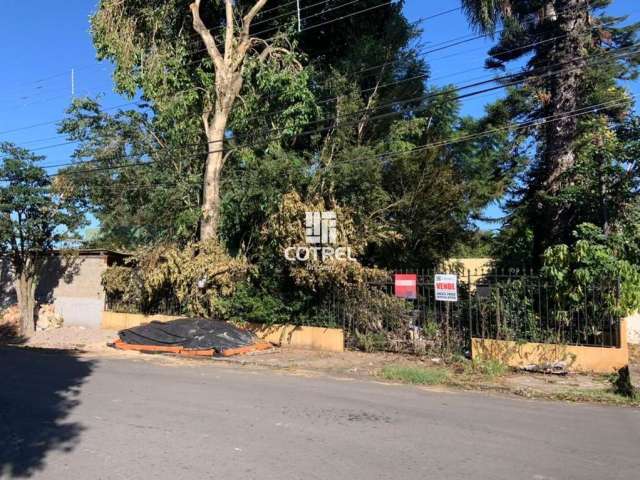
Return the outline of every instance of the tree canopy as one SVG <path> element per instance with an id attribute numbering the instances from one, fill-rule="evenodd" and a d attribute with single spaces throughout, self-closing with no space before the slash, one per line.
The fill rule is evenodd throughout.
<path id="1" fill-rule="evenodd" d="M 64 246 L 64 241 L 72 240 L 77 228 L 85 222 L 79 205 L 73 197 L 68 197 L 56 190 L 55 186 L 43 168 L 36 164 L 44 158 L 9 143 L 0 143 L 0 152 L 3 156 L 0 165 L 0 254 L 9 261 L 16 279 L 16 288 L 21 315 L 20 329 L 22 334 L 28 334 L 34 330 L 35 291 L 43 263 L 52 249 Z"/>

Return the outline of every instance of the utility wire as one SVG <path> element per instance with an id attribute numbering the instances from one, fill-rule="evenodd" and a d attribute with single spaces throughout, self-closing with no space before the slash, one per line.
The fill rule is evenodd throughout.
<path id="1" fill-rule="evenodd" d="M 41 126 L 50 125 L 58 122 L 59 120 L 45 122 L 9 130 L 0 131 L 0 135 L 8 133 L 12 133 L 32 128 L 36 128 Z M 538 42 L 533 42 L 533 43 L 512 49 L 502 53 L 508 53 L 522 49 L 528 48 L 553 40 L 552 38 Z M 420 19 L 421 22 L 447 14 L 460 9 L 461 8 L 452 9 L 443 11 Z M 396 62 L 391 61 L 372 67 L 368 67 L 359 71 L 353 72 L 350 75 L 354 75 L 362 72 L 384 67 L 385 66 L 391 65 Z M 461 42 L 455 42 L 447 46 L 439 47 L 421 53 L 423 54 L 428 54 L 448 48 L 459 45 Z M 104 110 L 109 110 L 129 105 L 135 104 L 137 102 L 130 102 L 128 103 L 109 108 Z M 323 102 L 327 102 L 341 98 L 339 96 L 328 99 L 324 99 Z M 469 40 L 474 40 L 481 37 L 485 37 L 488 35 L 480 35 Z M 191 64 L 200 62 L 202 60 L 197 60 L 188 63 L 184 66 Z M 562 36 L 554 37 L 554 39 L 560 38 L 567 35 L 560 35 Z M 199 50 L 199 52 L 206 51 L 207 48 Z M 409 80 L 401 80 L 396 83 L 398 83 Z M 273 115 L 270 113 L 263 116 L 268 116 Z M 394 84 L 390 83 L 385 86 L 390 86 Z M 429 77 L 425 73 L 424 78 Z M 562 10 L 568 9 L 573 7 L 568 7 Z M 386 5 L 394 2 L 387 2 Z M 60 75 L 53 75 L 52 78 Z M 336 19 L 333 21 L 337 21 L 341 19 Z M 353 13 L 361 13 L 361 11 Z M 595 26 L 591 28 L 599 28 Z M 380 6 L 379 4 L 376 8 Z M 274 7 L 275 9 L 279 7 Z"/>
<path id="2" fill-rule="evenodd" d="M 536 127 L 562 120 L 589 114 L 593 114 L 606 109 L 623 105 L 628 101 L 618 99 L 587 106 L 562 114 L 550 115 L 542 118 L 524 122 L 514 122 L 507 125 L 455 138 L 430 143 L 404 151 L 389 151 L 378 154 L 363 156 L 344 160 L 335 164 L 332 167 L 336 168 L 344 164 L 357 163 L 374 159 L 386 160 L 394 157 L 411 155 L 429 150 L 466 142 L 505 131 L 516 131 L 529 128 L 533 126 Z M 123 165 L 128 167 L 137 166 L 149 166 L 149 162 L 145 163 Z M 155 185 L 139 186 L 133 185 L 137 188 L 159 188 Z M 79 171 L 75 173 L 85 173 L 98 170 L 94 169 L 89 171 Z M 49 175 L 53 177 L 60 175 L 61 173 Z M 177 184 L 174 186 L 182 186 L 185 184 Z M 112 185 L 118 187 L 122 185 Z M 243 171 L 240 169 L 234 171 Z M 128 190 L 122 189 L 123 192 Z"/>
<path id="3" fill-rule="evenodd" d="M 497 77 L 493 76 L 487 80 L 457 87 L 451 91 L 457 91 L 467 89 L 484 84 L 491 83 L 505 79 L 512 78 L 519 75 L 532 75 L 532 72 L 553 66 L 557 66 L 558 64 L 539 67 L 530 72 L 511 73 Z M 378 88 L 385 88 L 407 82 L 423 78 L 428 78 L 428 74 L 423 74 L 378 86 Z M 273 116 L 285 112 L 289 109 L 285 108 L 279 110 L 247 117 L 247 121 Z M 11 130 L 0 132 L 2 134 L 29 129 L 44 125 L 54 124 L 65 119 L 63 119 L 31 125 Z M 506 52 L 506 53 L 535 46 L 545 42 L 552 41 L 564 35 L 524 45 Z M 69 141 L 34 149 L 34 151 L 63 146 L 78 143 L 78 141 Z M 444 91 L 422 97 L 416 97 L 411 101 L 417 101 L 439 95 L 446 95 L 449 91 Z M 107 111 L 119 108 L 124 106 L 136 104 L 138 102 L 127 102 L 129 103 L 113 106 L 103 110 Z M 318 103 L 327 103 L 343 98 L 341 96 L 319 100 Z M 307 123 L 307 124 L 318 123 L 323 121 L 335 119 L 335 117 L 330 117 Z M 388 106 L 396 102 L 396 101 L 375 107 L 379 109 L 384 106 Z M 639 44 L 634 44 L 617 51 L 634 47 Z M 363 92 L 370 91 L 376 87 L 371 89 L 363 90 Z M 31 141 L 36 142 L 37 140 Z"/>
<path id="4" fill-rule="evenodd" d="M 462 9 L 459 7 L 439 12 L 428 16 L 423 17 L 411 23 L 418 24 Z M 467 36 L 463 36 L 441 42 L 435 45 L 438 46 L 442 45 L 444 48 L 448 48 L 459 45 Z M 46 81 L 55 78 L 70 74 L 66 71 L 56 74 L 34 81 L 34 84 Z M 391 61 L 383 64 L 366 68 L 352 73 L 355 74 L 393 64 L 399 61 Z M 466 39 L 466 41 L 471 41 L 490 36 L 497 33 L 500 33 L 504 30 L 498 30 L 492 34 L 477 35 Z M 189 55 L 206 51 L 206 48 L 202 48 L 195 51 L 188 52 Z M 272 10 L 276 10 L 283 7 L 283 5 L 268 10 L 264 10 L 258 14 L 260 15 Z M 304 9 L 328 2 L 325 0 L 303 8 Z M 92 65 L 87 65 L 79 68 L 75 68 L 75 70 L 90 68 L 95 67 Z M 575 8 L 573 7 L 566 7 L 558 11 L 558 13 Z M 196 63 L 198 63 L 202 60 L 196 60 L 183 65 L 185 66 Z M 341 16 L 340 18 L 332 20 L 326 23 L 331 23 L 343 19 Z M 432 53 L 433 49 L 428 51 L 418 52 L 420 54 Z M 374 8 L 394 3 L 391 1 L 384 4 L 379 5 Z M 522 23 L 527 24 L 538 20 L 533 19 Z M 218 28 L 224 28 L 224 26 L 220 27 L 214 27 L 208 30 L 214 30 Z M 277 37 L 277 36 L 264 40 L 266 41 L 271 40 Z M 362 13 L 363 10 L 362 10 L 350 15 Z M 292 4 L 296 2 L 294 1 L 288 4 Z M 197 36 L 194 31 L 195 39 Z M 599 28 L 595 26 L 591 28 Z M 438 51 L 442 49 L 439 47 Z M 292 14 L 296 12 L 291 12 Z"/>
<path id="5" fill-rule="evenodd" d="M 630 98 L 613 100 L 580 108 L 564 114 L 560 114 L 552 115 L 519 123 L 514 123 L 501 127 L 490 129 L 460 137 L 428 144 L 405 151 L 397 152 L 388 152 L 371 157 L 372 156 L 360 157 L 366 160 L 372 158 L 379 158 L 390 156 L 411 154 L 427 150 L 433 148 L 438 148 L 463 142 L 479 138 L 501 132 L 526 128 L 533 126 L 539 126 L 550 122 L 596 112 L 616 106 L 627 104 L 629 100 L 634 99 L 636 95 L 630 95 Z M 54 177 L 64 175 L 73 175 L 105 171 L 117 170 L 123 168 L 129 168 L 141 166 L 150 166 L 158 161 L 153 160 L 145 162 L 124 164 L 80 170 L 76 170 L 57 172 L 49 175 L 49 177 Z M 355 162 L 358 158 L 343 161 L 341 164 Z M 184 158 L 200 158 L 202 154 L 196 154 Z M 77 162 L 68 166 L 82 165 Z M 121 156 L 113 158 L 114 160 L 126 157 Z"/>
<path id="6" fill-rule="evenodd" d="M 500 83 L 499 85 L 457 96 L 457 100 L 459 100 L 502 89 L 527 81 L 545 78 L 569 71 L 582 70 L 582 66 L 575 66 L 534 75 L 532 72 L 510 74 L 457 87 L 456 89 L 444 90 L 425 95 L 385 103 L 370 109 L 364 109 L 352 112 L 345 116 L 338 115 L 324 118 L 303 124 L 310 125 L 341 120 L 339 127 L 346 127 L 356 125 L 363 120 L 358 116 L 395 106 L 396 110 L 382 114 L 370 116 L 366 121 L 372 121 L 404 114 L 404 110 L 397 110 L 397 107 L 421 102 L 442 96 L 447 96 L 474 88 L 493 83 Z M 285 134 L 280 127 L 256 132 L 264 137 L 248 144 L 231 147 L 224 149 L 212 150 L 208 153 L 216 153 L 241 150 L 243 148 L 265 145 L 273 141 L 280 140 L 289 135 Z M 325 132 L 337 128 L 332 125 L 299 132 L 291 136 L 297 138 Z M 563 66 L 584 59 L 580 56 L 567 61 L 539 67 L 534 70 L 546 70 L 551 67 Z M 639 45 L 635 45 L 636 50 L 623 53 L 618 52 L 610 57 L 616 58 L 637 53 Z M 65 163 L 47 166 L 47 168 L 57 168 L 71 165 Z M 591 66 L 596 66 L 609 60 L 605 58 L 595 62 Z M 234 139 L 247 138 L 251 135 L 246 135 L 233 137 Z M 415 108 L 414 112 L 424 110 L 426 106 Z M 219 143 L 218 141 L 207 141 L 208 145 Z M 279 136 L 268 135 L 275 132 L 279 133 Z M 33 151 L 41 150 L 46 147 L 42 147 Z M 195 147 L 201 144 L 190 144 Z"/>

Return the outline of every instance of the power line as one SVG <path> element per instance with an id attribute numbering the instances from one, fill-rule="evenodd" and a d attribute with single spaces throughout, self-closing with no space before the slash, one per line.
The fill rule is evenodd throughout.
<path id="1" fill-rule="evenodd" d="M 96 171 L 103 171 L 114 170 L 122 168 L 129 168 L 135 166 L 148 166 L 157 161 L 153 160 L 149 162 L 130 164 L 125 164 L 81 170 L 77 170 L 68 172 L 60 172 L 49 175 L 53 177 L 64 174 L 73 174 L 88 173 Z M 464 95 L 458 98 L 464 98 L 481 94 L 503 88 L 513 84 L 519 83 L 524 80 L 528 80 L 528 77 L 524 77 L 516 81 L 502 85 L 485 89 L 478 92 L 474 92 Z M 55 168 L 69 166 L 76 166 L 82 164 L 93 163 L 98 160 L 88 160 L 84 162 L 76 162 L 45 166 L 44 168 Z M 247 145 L 242 145 L 230 148 L 226 151 L 236 151 L 248 147 L 255 146 L 258 144 L 255 143 Z M 333 127 L 323 127 L 325 128 L 302 132 L 302 134 L 307 135 L 324 131 Z M 391 115 L 387 113 L 380 115 L 371 117 L 368 121 L 372 121 L 378 118 L 387 118 Z M 200 157 L 206 153 L 202 152 L 185 158 L 195 158 Z M 266 145 L 275 138 L 265 138 L 261 143 Z M 130 158 L 132 156 L 122 155 L 112 158 L 113 160 L 125 158 Z M 546 73 L 548 75 L 561 73 L 560 71 Z M 209 153 L 214 153 L 221 150 L 215 150 Z M 453 93 L 451 92 L 440 92 L 443 93 Z M 199 146 L 195 144 L 191 146 Z M 531 122 L 536 122 L 536 119 Z"/>
<path id="2" fill-rule="evenodd" d="M 479 82 L 468 85 L 457 87 L 457 89 L 466 89 L 488 83 L 491 83 L 519 75 L 524 75 L 524 73 L 512 73 L 503 76 L 493 77 L 482 82 Z M 409 78 L 387 83 L 377 88 L 384 88 L 395 85 L 422 78 L 427 79 L 429 74 L 424 74 Z M 29 129 L 44 125 L 54 124 L 65 119 L 63 119 L 26 126 L 11 130 L 0 132 L 2 134 Z M 564 35 L 532 43 L 518 47 L 503 53 L 508 53 L 522 49 L 528 48 L 563 37 Z M 285 108 L 276 111 L 252 116 L 247 119 L 247 121 L 276 115 L 280 113 L 284 113 L 289 108 Z M 43 150 L 71 144 L 78 143 L 78 141 L 70 141 L 49 146 L 45 146 L 34 150 Z M 138 102 L 128 102 L 128 103 L 111 107 L 104 109 L 106 111 L 116 109 L 124 106 L 136 104 Z M 317 103 L 326 103 L 340 99 L 342 96 L 321 99 Z M 327 118 L 311 122 L 307 124 L 318 123 L 327 119 Z M 417 97 L 412 100 L 416 101 L 425 99 L 421 97 Z M 635 44 L 619 50 L 627 49 L 638 45 Z M 546 67 L 539 67 L 533 70 L 540 70 Z M 387 106 L 397 102 L 389 102 Z M 372 89 L 363 90 L 363 92 L 372 90 Z M 531 75 L 531 71 L 525 74 Z"/>
<path id="3" fill-rule="evenodd" d="M 459 45 L 464 42 L 458 42 L 459 39 L 463 39 L 467 36 L 465 36 L 441 42 L 435 45 L 441 45 L 445 46 L 436 50 L 422 51 L 417 53 L 425 54 Z M 428 16 L 423 17 L 411 23 L 417 24 L 457 11 L 461 10 L 461 7 L 451 9 L 442 11 Z M 43 82 L 51 79 L 68 75 L 69 70 L 59 73 L 34 81 L 33 83 Z M 325 22 L 332 23 L 343 19 L 347 17 L 362 13 L 369 9 L 364 9 L 348 15 Z M 366 68 L 360 71 L 352 72 L 355 74 L 395 63 L 398 63 L 393 61 L 380 65 Z M 295 1 L 266 10 L 259 12 L 260 15 L 272 10 L 276 10 L 286 5 L 295 3 Z M 478 35 L 468 39 L 465 41 L 472 41 L 492 35 L 486 34 L 484 35 Z M 371 9 L 378 8 L 388 5 L 393 4 L 393 0 L 373 7 L 369 8 Z M 206 48 L 202 48 L 195 51 L 187 52 L 189 55 L 206 51 Z M 325 0 L 301 9 L 309 8 L 328 2 Z M 96 67 L 92 65 L 87 65 L 74 69 L 78 70 Z M 200 62 L 202 60 L 196 60 L 185 64 L 188 65 Z M 561 9 L 558 13 L 563 11 L 572 9 L 574 7 L 566 7 L 565 9 Z M 224 27 L 213 27 L 211 30 L 219 29 Z M 267 41 L 276 38 L 275 36 L 265 40 Z M 533 18 L 532 20 L 523 23 L 529 23 L 534 22 Z M 321 25 L 314 25 L 309 28 L 314 28 Z M 499 33 L 503 30 L 499 30 L 494 33 Z M 302 31 L 307 30 L 302 28 Z M 591 28 L 598 28 L 596 26 Z"/>
<path id="4" fill-rule="evenodd" d="M 338 21 L 363 13 L 388 5 L 392 4 L 393 0 L 378 5 L 358 11 L 351 14 L 340 17 L 329 22 L 325 22 L 324 24 L 331 23 Z M 27 129 L 54 124 L 58 122 L 58 120 L 53 121 L 44 122 L 28 126 L 4 131 L 0 131 L 0 135 L 8 133 L 13 133 L 17 131 L 21 131 Z M 137 102 L 129 102 L 129 103 L 117 106 L 111 108 L 119 108 L 122 106 L 130 105 Z M 302 30 L 303 31 L 319 26 L 318 24 L 313 26 Z M 199 50 L 199 52 L 206 51 L 206 48 Z M 274 37 L 273 37 L 264 41 L 272 40 Z M 198 53 L 197 51 L 192 53 Z"/>
<path id="5" fill-rule="evenodd" d="M 502 29 L 492 33 L 475 35 L 469 39 L 467 35 L 438 43 L 434 47 L 443 46 L 437 50 L 456 46 L 490 36 L 502 32 L 506 29 Z M 302 29 L 303 31 L 315 28 L 339 21 L 364 12 L 393 4 L 393 0 L 391 1 L 358 11 L 345 16 L 334 19 Z M 418 24 L 462 9 L 459 7 L 452 9 L 446 10 L 429 16 L 423 17 L 413 23 Z M 206 48 L 200 48 L 195 50 L 187 51 L 188 56 L 207 51 Z M 568 6 L 562 9 L 558 10 L 558 14 L 574 9 L 575 7 Z M 185 66 L 201 62 L 199 59 L 186 63 Z M 526 20 L 523 24 L 535 23 L 537 19 Z M 269 38 L 263 40 L 268 41 L 277 38 L 277 34 Z M 255 36 L 266 32 L 266 30 L 252 34 Z M 276 30 L 280 27 L 274 27 L 269 30 Z M 451 45 L 445 46 L 447 43 L 451 43 Z M 218 47 L 223 46 L 216 43 Z M 193 38 L 198 38 L 197 35 Z"/>
<path id="6" fill-rule="evenodd" d="M 579 70 L 583 67 L 575 67 L 548 72 L 538 75 L 532 72 L 570 64 L 584 58 L 579 56 L 566 61 L 539 67 L 530 72 L 509 74 L 465 85 L 452 89 L 400 100 L 396 100 L 382 104 L 370 109 L 366 108 L 348 114 L 347 118 L 365 114 L 390 107 L 396 107 L 421 102 L 435 98 L 452 94 L 493 83 L 506 82 L 497 86 L 458 96 L 458 100 L 515 85 L 527 80 L 545 78 L 549 76 L 554 76 L 565 71 Z M 305 125 L 310 125 L 345 119 L 345 116 L 335 115 L 306 123 Z M 325 127 L 296 133 L 296 137 L 305 136 L 324 132 L 334 127 Z M 390 116 L 401 115 L 403 111 L 395 111 L 385 114 L 374 116 L 369 119 L 386 118 Z M 266 135 L 273 132 L 281 132 L 281 129 L 273 128 L 257 133 Z M 636 51 L 616 53 L 613 58 L 638 53 Z M 343 127 L 359 123 L 359 118 L 352 122 L 342 123 Z M 282 135 L 275 139 L 267 136 L 265 140 L 269 141 L 284 138 Z M 208 141 L 208 145 L 220 142 Z M 637 49 L 639 44 L 632 46 Z M 245 135 L 238 138 L 249 137 Z M 212 153 L 218 153 L 215 149 Z"/>
<path id="7" fill-rule="evenodd" d="M 354 163 L 358 163 L 375 159 L 385 160 L 393 157 L 410 155 L 437 148 L 466 142 L 505 131 L 516 131 L 528 128 L 534 126 L 539 126 L 569 118 L 596 113 L 607 108 L 611 108 L 625 104 L 628 101 L 619 99 L 579 108 L 567 113 L 563 114 L 550 115 L 542 118 L 524 122 L 514 122 L 507 125 L 455 138 L 430 143 L 404 151 L 389 151 L 378 154 L 364 156 L 347 159 L 333 165 L 333 167 L 338 167 L 345 164 Z M 149 163 L 141 164 L 129 164 L 128 167 L 139 166 L 149 166 Z M 157 186 L 141 186 L 130 184 L 138 188 L 157 188 Z M 119 187 L 123 185 L 112 185 L 115 187 Z M 59 174 L 54 174 L 49 177 L 57 176 Z M 185 184 L 177 184 L 174 186 L 180 186 Z M 109 187 L 111 186 L 101 186 L 100 188 Z M 631 98 L 636 98 L 632 94 Z"/>
<path id="8" fill-rule="evenodd" d="M 558 120 L 571 117 L 570 113 L 579 112 L 584 114 L 601 110 L 606 106 L 610 106 L 614 104 L 621 104 L 626 103 L 629 99 L 615 100 L 585 107 L 582 107 L 566 114 L 543 117 L 518 124 L 516 124 L 519 128 L 528 127 L 534 125 L 548 123 L 547 120 L 552 118 L 559 117 Z M 439 143 L 431 144 L 411 150 L 397 153 L 400 154 L 412 153 L 429 148 L 457 143 L 463 140 L 467 140 L 511 129 L 513 125 L 492 129 L 481 132 L 465 137 L 460 137 L 454 140 Z M 148 162 L 116 165 L 117 166 L 99 167 L 91 169 L 70 171 L 66 172 L 58 172 L 48 175 L 52 177 L 63 175 L 73 175 L 101 171 L 105 171 L 142 166 L 149 166 L 157 162 L 153 160 Z M 184 158 L 197 158 L 202 156 L 205 152 L 201 152 Z M 78 162 L 70 164 L 58 166 L 75 166 L 81 164 Z M 131 158 L 126 156 L 113 157 L 113 159 L 126 158 Z M 635 95 L 630 95 L 630 98 L 635 98 Z M 88 160 L 86 163 L 93 162 Z"/>
<path id="9" fill-rule="evenodd" d="M 430 46 L 426 49 L 416 50 L 419 56 L 425 55 L 474 41 L 480 39 L 492 36 L 494 34 L 488 33 L 489 34 L 473 35 L 475 36 L 465 35 L 442 41 Z M 499 52 L 502 54 L 512 53 L 523 49 L 535 46 L 551 41 L 566 37 L 569 34 L 563 34 L 552 38 L 530 43 L 522 46 Z M 405 60 L 401 59 L 399 60 L 386 62 L 381 64 L 365 68 L 351 73 L 353 75 L 399 63 Z M 613 20 L 599 25 L 595 25 L 589 30 L 593 30 L 603 26 L 618 23 Z M 566 7 L 557 11 L 558 14 L 572 9 L 575 7 Z M 522 23 L 525 25 L 535 23 L 536 19 L 532 19 Z M 495 31 L 495 33 L 502 33 L 505 29 Z M 638 11 L 634 11 L 630 13 L 635 13 Z M 459 53 L 467 53 L 465 51 Z"/>
<path id="10" fill-rule="evenodd" d="M 34 125 L 11 130 L 0 133 L 8 133 L 34 127 L 43 125 L 48 124 L 56 123 L 57 121 L 51 122 L 46 122 Z M 417 76 L 413 78 L 406 79 L 400 80 L 396 82 L 391 82 L 383 86 L 385 87 L 390 86 L 395 84 L 399 84 L 408 81 L 426 77 L 426 75 L 422 76 Z M 50 146 L 47 146 L 36 149 L 41 150 L 48 148 L 52 148 L 60 146 L 67 144 L 78 143 L 76 140 L 71 142 L 67 142 Z M 128 102 L 128 103 L 112 107 L 111 107 L 104 110 L 109 110 L 122 107 L 122 106 L 131 105 L 138 102 Z M 274 115 L 274 112 L 270 112 L 267 114 L 251 117 L 252 118 L 258 118 L 263 116 Z M 501 78 L 500 77 L 488 80 L 485 83 L 497 81 Z M 538 44 L 552 40 L 553 39 L 547 39 L 542 41 L 531 44 L 530 45 Z M 321 102 L 335 100 L 340 97 L 336 97 L 332 99 L 321 100 L 323 101 Z M 473 85 L 461 87 L 462 88 L 468 88 L 478 84 L 471 84 Z M 522 49 L 528 46 L 522 46 L 512 50 Z M 446 11 L 435 15 L 441 15 L 446 13 L 450 11 Z M 326 119 L 315 122 L 309 122 L 312 123 L 316 123 L 328 120 Z M 377 109 L 381 108 L 381 106 L 378 106 Z M 46 168 L 52 168 L 51 166 Z M 428 18 L 433 18 L 431 17 L 425 17 Z"/>
<path id="11" fill-rule="evenodd" d="M 486 37 L 488 34 L 473 37 L 463 41 L 457 41 L 458 39 L 466 37 L 459 37 L 436 44 L 441 46 L 425 51 L 417 51 L 421 55 L 425 55 L 456 46 L 466 42 L 475 40 L 479 38 Z M 460 7 L 440 12 L 429 16 L 423 17 L 412 23 L 420 23 L 447 14 L 460 10 Z M 390 61 L 376 66 L 368 67 L 359 71 L 351 72 L 351 75 L 357 75 L 364 72 L 382 68 L 399 62 L 397 61 Z M 557 39 L 567 35 L 562 35 L 552 38 L 554 39 L 548 39 L 538 42 L 509 50 L 501 53 L 508 53 Z M 324 0 L 323 2 L 319 2 L 303 8 L 310 8 L 324 3 L 328 0 Z M 69 73 L 67 72 L 63 73 L 57 74 L 45 78 L 55 78 Z M 195 60 L 186 64 L 187 65 L 198 63 L 202 60 Z M 371 8 L 378 8 L 385 5 L 393 3 L 394 2 L 388 2 L 385 4 L 379 5 Z M 17 130 L 10 130 L 8 131 L 0 132 L 0 134 L 15 132 Z M 37 124 L 32 127 L 34 128 L 51 123 L 47 123 L 43 124 Z M 201 49 L 196 52 L 191 52 L 196 53 L 206 51 L 206 49 Z M 270 10 L 275 10 L 281 8 L 281 6 L 277 6 Z M 567 7 L 559 12 L 567 10 L 573 7 Z M 332 20 L 331 22 L 340 20 L 342 17 L 341 18 Z M 352 13 L 362 13 L 364 10 Z M 600 26 L 593 26 L 592 28 L 597 28 Z M 268 11 L 264 11 L 260 13 L 265 13 Z M 270 39 L 276 38 L 274 36 Z M 290 2 L 291 4 L 296 2 Z M 611 23 L 616 23 L 612 21 Z M 392 85 L 390 84 L 386 86 Z"/>
<path id="12" fill-rule="evenodd" d="M 3 131 L 0 131 L 0 135 L 17 132 L 18 131 L 22 131 L 42 126 L 55 124 L 65 119 L 64 118 L 60 119 L 34 124 Z M 133 101 L 125 103 L 106 108 L 105 111 L 108 111 L 139 103 L 139 101 Z"/>
<path id="13" fill-rule="evenodd" d="M 394 0 L 391 0 L 386 3 L 358 11 L 331 21 L 326 23 L 333 23 L 334 21 L 338 21 L 388 5 L 392 4 Z M 40 83 L 57 78 L 69 75 L 69 70 L 51 75 L 32 82 L 34 84 Z M 295 0 L 287 4 L 283 5 L 259 12 L 259 15 L 281 8 L 284 6 L 296 3 Z M 302 10 L 323 4 L 328 0 L 324 0 L 300 9 Z M 186 53 L 191 55 L 205 51 L 206 51 L 206 48 Z M 86 65 L 79 68 L 75 67 L 73 68 L 77 70 L 95 67 L 92 65 Z M 223 26 L 221 27 L 215 27 L 208 29 L 209 31 L 226 28 Z M 342 6 L 346 6 L 346 4 L 327 10 L 329 11 L 334 10 Z M 264 41 L 272 40 L 277 37 L 272 37 Z M 268 29 L 267 31 L 274 30 L 280 27 Z M 193 31 L 194 39 L 198 37 Z M 199 62 L 199 60 L 196 62 L 190 62 L 185 65 Z M 348 4 L 357 3 L 352 0 Z M 255 24 L 264 23 L 262 21 L 254 23 Z M 307 27 L 300 30 L 303 31 L 307 30 Z M 313 26 L 309 28 L 316 28 Z M 0 132 L 1 134 L 6 132 Z M 266 31 L 260 32 L 265 33 Z M 270 21 L 274 19 L 269 19 Z"/>

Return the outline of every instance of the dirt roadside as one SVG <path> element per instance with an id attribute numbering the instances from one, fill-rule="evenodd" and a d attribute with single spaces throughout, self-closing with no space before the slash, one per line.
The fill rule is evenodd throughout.
<path id="1" fill-rule="evenodd" d="M 368 353 L 353 351 L 338 353 L 282 348 L 222 359 L 195 359 L 162 355 L 152 355 L 116 350 L 107 345 L 117 338 L 117 332 L 76 326 L 69 326 L 58 329 L 38 332 L 21 345 L 28 348 L 60 349 L 77 351 L 79 355 L 94 357 L 106 356 L 158 362 L 168 366 L 177 365 L 201 365 L 205 362 L 263 369 L 277 370 L 286 373 L 310 375 L 325 375 L 333 377 L 382 381 L 390 381 L 383 374 L 389 366 L 402 370 L 425 372 L 445 372 L 446 380 L 441 381 L 444 387 L 503 392 L 529 398 L 543 398 L 628 405 L 635 405 L 634 402 L 624 401 L 610 392 L 611 386 L 610 378 L 604 375 L 573 374 L 565 375 L 550 375 L 527 373 L 506 370 L 497 374 L 475 371 L 470 362 L 444 366 L 442 359 L 389 353 Z M 640 388 L 640 348 L 633 348 L 632 353 L 632 379 Z"/>

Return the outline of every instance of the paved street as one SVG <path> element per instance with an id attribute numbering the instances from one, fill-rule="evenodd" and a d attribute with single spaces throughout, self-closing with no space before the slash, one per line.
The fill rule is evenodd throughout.
<path id="1" fill-rule="evenodd" d="M 155 360 L 83 359 L 67 355 L 0 349 L 0 470 L 2 478 L 29 476 L 46 480 L 101 479 L 428 479 L 637 479 L 640 474 L 640 411 L 634 409 L 528 401 L 487 395 L 427 391 L 407 386 L 393 386 L 366 382 L 304 377 L 203 362 L 195 366 L 161 365 Z"/>

